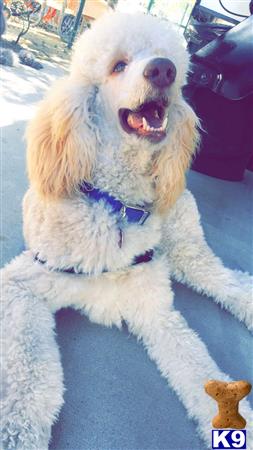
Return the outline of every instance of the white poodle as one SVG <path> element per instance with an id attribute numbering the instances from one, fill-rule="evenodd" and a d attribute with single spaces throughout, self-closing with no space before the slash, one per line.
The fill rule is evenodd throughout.
<path id="1" fill-rule="evenodd" d="M 62 373 L 57 346 L 54 340 L 52 313 L 69 305 L 78 309 L 94 322 L 120 328 L 123 320 L 127 323 L 130 331 L 142 341 L 150 357 L 184 404 L 190 417 L 196 420 L 199 432 L 207 445 L 211 446 L 211 420 L 216 410 L 215 402 L 204 392 L 203 384 L 210 379 L 229 380 L 228 376 L 220 371 L 200 339 L 174 307 L 170 279 L 174 278 L 213 298 L 252 329 L 251 279 L 249 275 L 227 269 L 205 243 L 195 199 L 184 187 L 184 178 L 197 142 L 197 117 L 182 97 L 181 91 L 188 65 L 188 57 L 180 37 L 167 22 L 145 15 L 127 15 L 113 13 L 101 19 L 78 40 L 72 61 L 70 75 L 56 84 L 41 105 L 27 132 L 30 187 L 24 198 L 24 234 L 28 250 L 12 261 L 3 271 L 4 311 L 6 332 L 4 370 L 6 376 L 3 388 L 3 448 L 38 450 L 47 449 L 51 426 L 62 404 Z M 242 404 L 242 412 L 249 424 L 251 411 L 246 399 Z"/>

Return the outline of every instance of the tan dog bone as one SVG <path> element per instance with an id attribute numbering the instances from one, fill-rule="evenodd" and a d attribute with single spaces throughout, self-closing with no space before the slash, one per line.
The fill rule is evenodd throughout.
<path id="1" fill-rule="evenodd" d="M 238 406 L 239 408 L 239 401 L 247 395 L 248 395 L 252 387 L 250 383 L 246 381 L 224 382 L 223 381 L 211 380 L 206 383 L 204 387 L 207 394 L 217 401 L 218 405 L 218 414 L 213 418 L 212 422 L 213 428 L 218 428 L 225 429 L 223 428 L 241 429 L 245 428 L 246 424 L 246 420 L 239 414 Z"/>

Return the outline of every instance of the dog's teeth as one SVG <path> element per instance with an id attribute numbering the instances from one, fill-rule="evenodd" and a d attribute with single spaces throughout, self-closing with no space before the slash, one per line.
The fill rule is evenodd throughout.
<path id="1" fill-rule="evenodd" d="M 162 126 L 158 128 L 152 127 L 149 125 L 145 117 L 142 117 L 142 125 L 144 130 L 148 132 L 162 132 L 166 126 L 167 122 L 167 117 L 164 122 Z M 164 125 L 165 123 L 165 127 Z"/>
<path id="2" fill-rule="evenodd" d="M 146 117 L 142 117 L 142 121 L 143 127 L 146 131 L 148 126 L 146 119 L 144 118 Z"/>
<path id="3" fill-rule="evenodd" d="M 166 127 L 168 122 L 168 118 L 166 116 L 164 120 L 161 128 L 163 129 L 161 130 L 165 130 Z"/>

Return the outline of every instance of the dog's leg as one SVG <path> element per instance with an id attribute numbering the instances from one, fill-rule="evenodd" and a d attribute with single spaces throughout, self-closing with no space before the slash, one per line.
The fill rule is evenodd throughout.
<path id="1" fill-rule="evenodd" d="M 163 242 L 163 247 L 167 254 L 170 264 L 172 275 L 176 280 L 185 283 L 199 292 L 213 297 L 215 301 L 227 309 L 239 319 L 244 322 L 249 329 L 253 330 L 253 277 L 246 273 L 225 268 L 219 258 L 215 256 L 207 244 L 205 240 L 196 203 L 190 192 L 186 191 L 177 202 L 164 225 Z"/>
<path id="2" fill-rule="evenodd" d="M 45 265 L 35 261 L 34 257 L 30 251 L 25 251 L 11 262 L 4 270 L 5 275 L 13 284 L 22 285 L 34 297 L 46 303 L 53 313 L 63 308 L 72 307 L 84 314 L 88 315 L 91 321 L 108 326 L 116 325 L 121 328 L 121 318 L 117 304 L 117 297 L 116 280 L 121 276 L 116 272 L 96 277 L 48 270 Z"/>
<path id="3" fill-rule="evenodd" d="M 152 273 L 144 279 L 142 287 L 136 283 L 136 287 L 128 285 L 128 292 L 122 305 L 122 315 L 128 325 L 130 331 L 143 341 L 149 355 L 156 363 L 161 373 L 167 380 L 169 384 L 176 392 L 186 408 L 189 416 L 197 421 L 199 433 L 210 448 L 211 446 L 211 421 L 216 412 L 215 402 L 204 392 L 204 383 L 209 379 L 229 380 L 228 376 L 221 371 L 209 355 L 205 346 L 195 332 L 190 329 L 182 316 L 171 307 L 172 293 L 168 288 L 167 296 L 159 297 L 159 287 L 161 280 L 158 275 L 156 283 L 152 287 Z M 253 417 L 249 404 L 246 400 L 241 406 L 241 410 L 249 425 Z M 250 441 L 250 433 L 248 429 L 248 444 Z"/>
<path id="4" fill-rule="evenodd" d="M 3 449 L 30 450 L 47 450 L 52 427 L 63 402 L 63 376 L 58 349 L 54 336 L 54 318 L 47 305 L 35 296 L 24 279 L 25 271 L 29 272 L 30 268 L 25 257 L 22 254 L 1 271 L 2 284 L 1 327 L 1 332 L 3 340 L 1 346 L 1 423 L 1 440 Z"/>

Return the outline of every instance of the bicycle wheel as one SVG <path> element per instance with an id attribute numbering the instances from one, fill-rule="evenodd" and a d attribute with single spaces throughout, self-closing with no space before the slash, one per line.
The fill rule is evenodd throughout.
<path id="1" fill-rule="evenodd" d="M 13 1 L 10 5 L 10 7 L 11 15 L 15 17 L 20 17 L 25 15 L 27 11 L 27 9 L 22 1 L 16 0 L 18 1 Z"/>
<path id="2" fill-rule="evenodd" d="M 75 16 L 71 14 L 65 14 L 61 23 L 60 29 L 60 33 L 59 33 L 61 38 L 64 42 L 68 43 L 73 31 L 75 20 Z"/>

